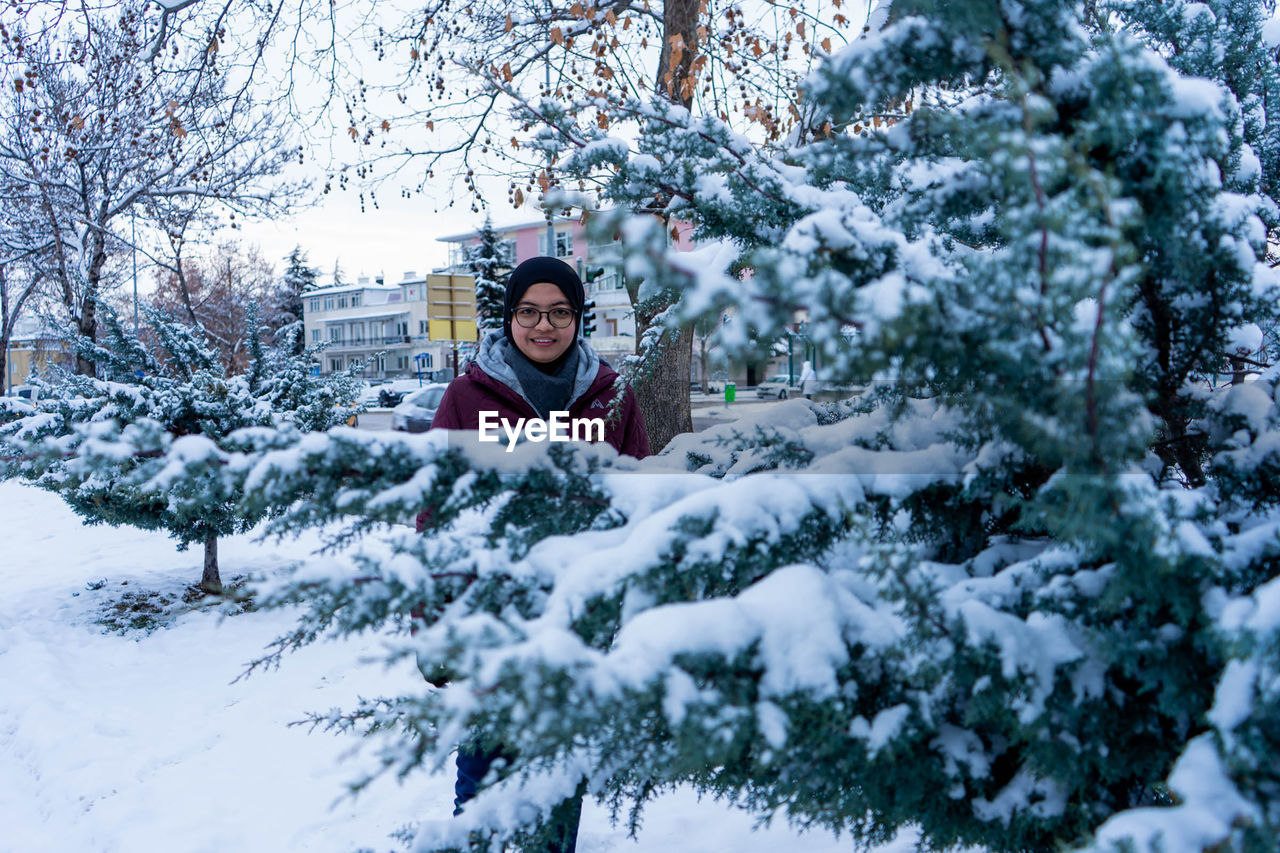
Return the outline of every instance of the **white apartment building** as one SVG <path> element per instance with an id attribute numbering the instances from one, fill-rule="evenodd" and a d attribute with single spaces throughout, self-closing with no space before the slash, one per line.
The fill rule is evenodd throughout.
<path id="1" fill-rule="evenodd" d="M 460 344 L 463 352 L 475 342 L 474 307 L 474 285 L 470 276 L 422 276 L 410 270 L 398 283 L 386 283 L 383 278 L 360 277 L 355 283 L 323 287 L 303 295 L 304 332 L 308 346 L 328 343 L 319 356 L 321 373 L 337 372 L 358 364 L 364 366 L 364 379 L 379 379 L 414 376 L 416 371 L 432 371 L 454 367 L 454 349 Z M 471 291 L 470 313 L 461 298 L 451 311 L 451 286 L 461 294 Z"/>

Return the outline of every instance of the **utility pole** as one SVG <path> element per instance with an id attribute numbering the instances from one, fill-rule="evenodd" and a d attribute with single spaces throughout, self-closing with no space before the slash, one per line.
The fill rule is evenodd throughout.
<path id="1" fill-rule="evenodd" d="M 556 257 L 554 213 L 548 208 L 546 212 L 547 220 L 546 238 L 547 242 L 546 256 Z M 544 66 L 546 97 L 550 98 L 552 93 L 550 59 L 552 43 L 548 34 L 547 52 Z M 549 147 L 546 153 L 547 158 L 546 175 L 548 192 L 550 188 L 552 161 L 553 155 Z M 554 8 L 552 2 L 548 0 L 548 12 L 547 33 L 551 32 L 551 19 L 554 13 Z"/>
<path id="2" fill-rule="evenodd" d="M 130 208 L 131 230 L 131 240 L 133 277 L 133 331 L 136 338 L 138 334 L 139 323 L 138 316 L 138 278 L 137 261 L 136 238 L 136 214 L 132 207 Z"/>

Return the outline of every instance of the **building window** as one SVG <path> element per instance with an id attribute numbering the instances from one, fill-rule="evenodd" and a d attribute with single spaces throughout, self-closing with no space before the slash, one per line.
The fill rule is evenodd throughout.
<path id="1" fill-rule="evenodd" d="M 401 321 L 396 323 L 396 328 L 395 335 L 400 338 L 404 338 L 408 336 L 408 321 Z"/>
<path id="2" fill-rule="evenodd" d="M 330 372 L 338 372 L 343 370 L 343 359 L 339 357 L 329 358 Z"/>
<path id="3" fill-rule="evenodd" d="M 514 267 L 516 264 L 516 241 L 513 239 L 503 240 L 499 245 L 499 256 L 504 265 Z"/>
<path id="4" fill-rule="evenodd" d="M 321 301 L 318 297 L 308 299 L 308 312 L 313 313 L 318 313 L 321 309 Z"/>
<path id="5" fill-rule="evenodd" d="M 617 336 L 617 320 L 612 318 L 608 318 L 604 320 L 605 330 L 605 334 L 609 336 Z"/>
<path id="6" fill-rule="evenodd" d="M 364 338 L 364 324 L 362 323 L 351 324 L 350 331 L 350 339 L 353 344 L 359 344 L 363 342 Z"/>
<path id="7" fill-rule="evenodd" d="M 311 330 L 311 339 L 312 343 L 320 343 L 322 340 L 322 330 L 317 328 Z"/>
<path id="8" fill-rule="evenodd" d="M 568 257 L 572 255 L 573 248 L 572 231 L 556 231 L 555 236 L 555 257 Z M 544 255 L 552 254 L 548 251 L 547 235 L 545 229 L 539 229 L 539 254 Z"/>
<path id="9" fill-rule="evenodd" d="M 404 371 L 408 369 L 408 364 L 409 358 L 406 356 L 397 356 L 396 363 L 396 369 L 400 371 Z"/>
<path id="10" fill-rule="evenodd" d="M 418 335 L 427 335 L 429 328 L 429 320 L 418 320 Z"/>
<path id="11" fill-rule="evenodd" d="M 357 292 L 350 295 L 350 303 L 351 307 L 360 307 L 362 299 L 362 294 Z"/>
<path id="12" fill-rule="evenodd" d="M 332 326 L 328 328 L 330 341 L 337 343 L 341 343 L 343 339 L 342 326 Z"/>
<path id="13" fill-rule="evenodd" d="M 335 304 L 335 296 L 325 296 L 324 299 L 324 310 L 328 311 L 330 310 L 334 310 Z"/>
<path id="14" fill-rule="evenodd" d="M 342 294 L 337 297 L 337 306 L 339 309 L 343 309 L 347 307 L 348 302 L 348 298 L 346 294 Z"/>

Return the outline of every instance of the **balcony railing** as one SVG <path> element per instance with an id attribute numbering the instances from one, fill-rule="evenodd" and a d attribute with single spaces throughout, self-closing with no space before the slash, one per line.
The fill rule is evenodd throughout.
<path id="1" fill-rule="evenodd" d="M 358 340 L 352 340 L 330 341 L 329 350 L 361 348 L 373 348 L 387 346 L 400 346 L 411 343 L 412 339 L 409 335 L 397 335 L 395 336 L 377 337 Z"/>

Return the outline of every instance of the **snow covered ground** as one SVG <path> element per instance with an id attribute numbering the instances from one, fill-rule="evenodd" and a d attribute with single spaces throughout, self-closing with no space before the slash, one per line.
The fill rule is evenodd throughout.
<path id="1" fill-rule="evenodd" d="M 287 727 L 307 712 L 352 705 L 357 696 L 394 692 L 406 680 L 421 684 L 416 669 L 383 671 L 360 660 L 376 649 L 376 639 L 319 643 L 287 658 L 279 670 L 235 680 L 270 640 L 290 627 L 292 614 L 251 612 L 222 618 L 209 610 L 190 610 L 154 631 L 112 632 L 98 622 L 103 608 L 127 592 L 158 591 L 176 597 L 199 576 L 200 552 L 178 552 L 166 535 L 127 528 L 85 527 L 59 498 L 29 486 L 0 481 L 0 759 L 0 851 L 122 851 L 338 851 L 395 849 L 388 833 L 420 819 L 445 819 L 451 810 L 451 773 L 412 776 L 403 784 L 382 778 L 356 800 L 342 797 L 364 756 L 349 756 L 358 739 Z M 638 841 L 610 824 L 607 810 L 588 800 L 578 849 L 583 853 L 753 851 L 847 852 L 852 844 L 829 833 L 798 833 L 780 822 L 756 831 L 751 817 L 685 791 L 666 796 L 649 807 Z M 248 536 L 224 540 L 220 552 L 224 579 L 247 571 L 267 571 L 310 557 L 313 542 L 256 542 Z M 912 839 L 903 837 L 878 853 L 908 851 Z"/>

